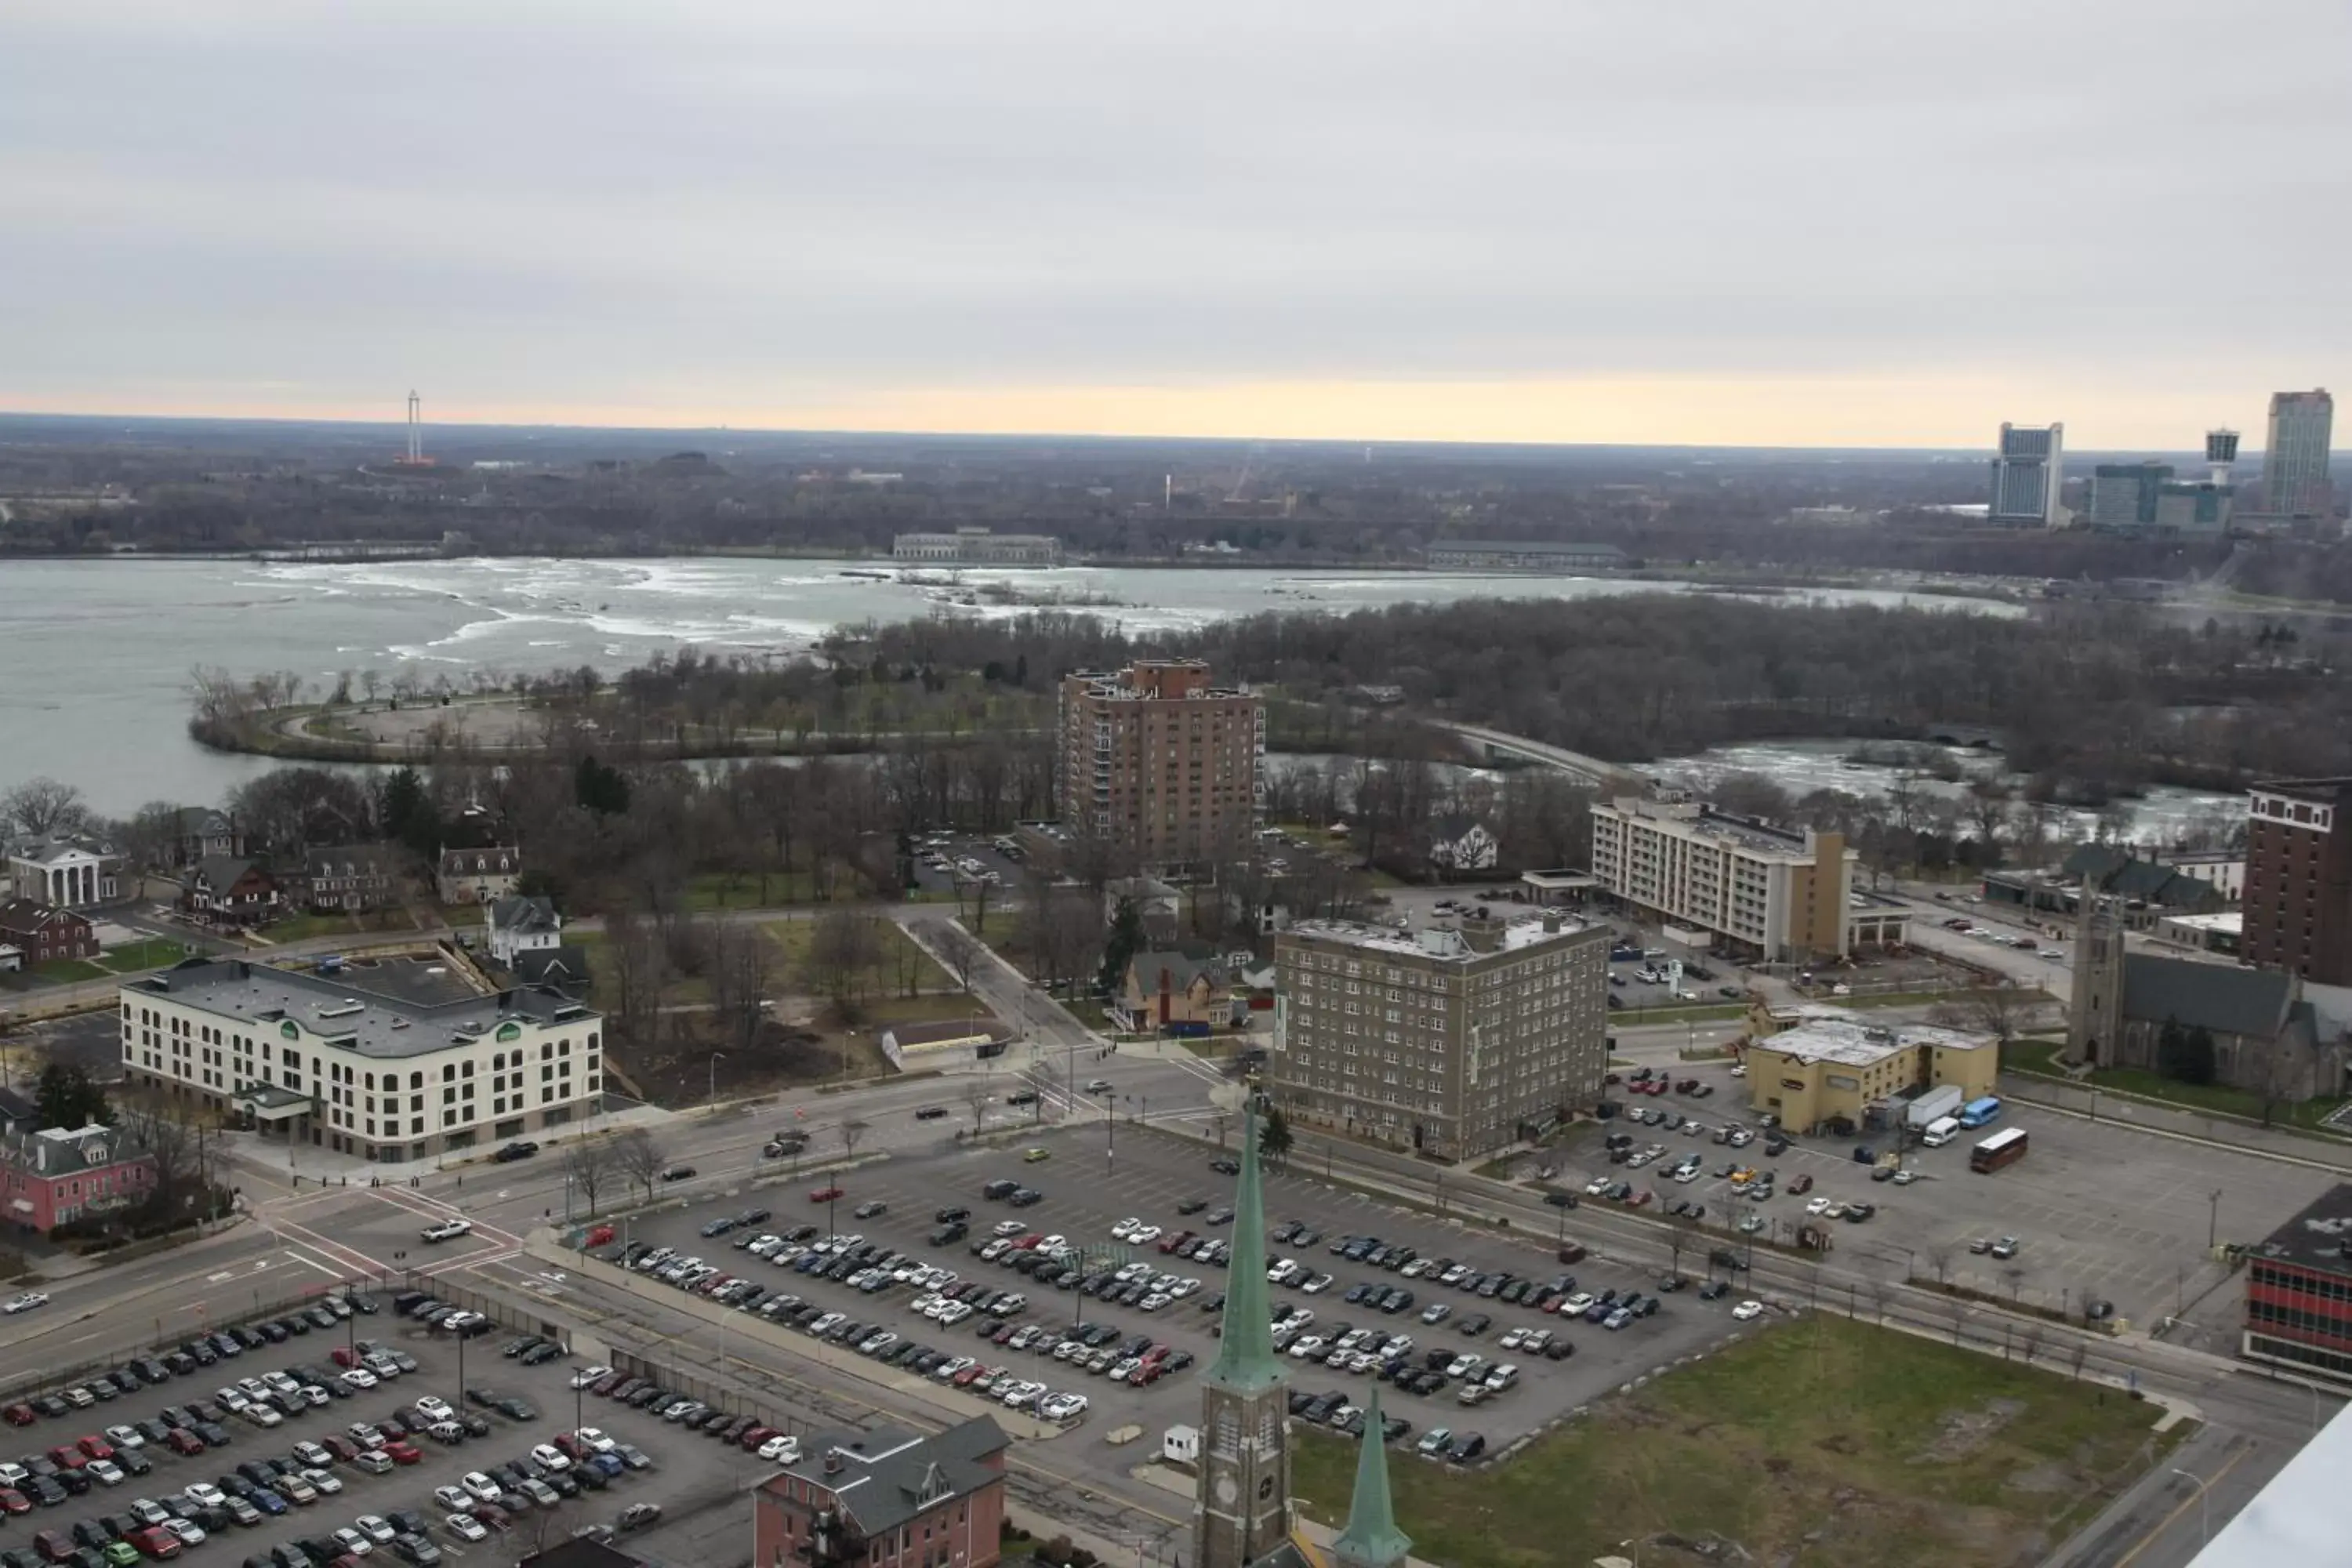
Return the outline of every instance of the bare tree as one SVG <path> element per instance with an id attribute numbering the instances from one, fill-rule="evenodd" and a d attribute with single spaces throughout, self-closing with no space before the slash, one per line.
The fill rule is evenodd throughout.
<path id="1" fill-rule="evenodd" d="M 2080 1381 L 2089 1351 L 2088 1342 L 2078 1337 L 2074 1343 L 2069 1358 L 2073 1378 L 2076 1381 Z"/>
<path id="2" fill-rule="evenodd" d="M 614 1175 L 624 1173 L 617 1169 L 615 1151 L 610 1140 L 585 1139 L 573 1142 L 562 1163 L 563 1171 L 571 1185 L 586 1204 L 587 1216 L 593 1220 L 598 1213 L 600 1192 Z"/>
<path id="3" fill-rule="evenodd" d="M 661 998 L 670 967 L 657 921 L 643 914 L 619 913 L 607 920 L 607 942 L 614 975 L 614 1019 L 621 1033 L 633 1044 L 648 1047 L 656 1042 Z"/>
<path id="4" fill-rule="evenodd" d="M 377 700 L 383 683 L 382 672 L 373 667 L 360 671 L 359 682 L 370 704 Z"/>
<path id="5" fill-rule="evenodd" d="M 2022 1361 L 2030 1367 L 2042 1342 L 2045 1329 L 2038 1322 L 2028 1322 L 2023 1328 L 2019 1338 L 2019 1346 Z"/>
<path id="6" fill-rule="evenodd" d="M 1927 1257 L 1935 1271 L 1939 1285 L 1948 1285 L 1948 1270 L 1953 1255 L 1949 1246 L 1937 1246 L 1927 1250 Z"/>
<path id="7" fill-rule="evenodd" d="M 848 1119 L 840 1122 L 835 1131 L 842 1143 L 845 1161 L 854 1159 L 857 1144 L 870 1129 L 870 1124 L 861 1120 Z"/>
<path id="8" fill-rule="evenodd" d="M 755 925 L 715 920 L 704 922 L 705 972 L 710 984 L 714 1008 L 732 1047 L 747 1050 L 757 1039 L 769 999 L 767 994 L 777 952 L 766 933 Z"/>
<path id="9" fill-rule="evenodd" d="M 881 954 L 876 917 L 847 909 L 828 911 L 814 923 L 804 961 L 813 987 L 826 997 L 843 1018 L 854 1018 L 869 974 Z"/>
<path id="10" fill-rule="evenodd" d="M 666 1153 L 648 1131 L 640 1127 L 624 1131 L 612 1142 L 612 1156 L 614 1167 L 626 1180 L 642 1187 L 647 1203 L 651 1201 L 667 1162 Z"/>
<path id="11" fill-rule="evenodd" d="M 966 1101 L 973 1116 L 973 1131 L 976 1135 L 981 1130 L 984 1120 L 985 1109 L 992 1097 L 988 1079 L 968 1079 L 965 1092 Z"/>
<path id="12" fill-rule="evenodd" d="M 81 832 L 91 825 L 91 816 L 79 788 L 46 776 L 37 776 L 0 794 L 0 826 L 11 825 L 25 837 L 40 837 Z"/>
<path id="13" fill-rule="evenodd" d="M 968 995 L 971 994 L 973 975 L 981 956 L 981 944 L 971 932 L 951 922 L 942 922 L 933 928 L 935 942 L 941 959 L 957 982 L 960 990 Z"/>
<path id="14" fill-rule="evenodd" d="M 1992 1035 L 2003 1045 L 2017 1039 L 2046 998 L 2011 984 L 1979 985 L 1954 998 L 1939 1002 L 1931 1010 L 1931 1018 L 1941 1025 Z"/>

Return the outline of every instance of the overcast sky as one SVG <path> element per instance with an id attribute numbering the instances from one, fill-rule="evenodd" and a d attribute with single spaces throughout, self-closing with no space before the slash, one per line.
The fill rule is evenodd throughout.
<path id="1" fill-rule="evenodd" d="M 1004 0 L 711 3 L 8 0 L 0 34 L 0 409 L 397 418 L 411 384 L 446 419 L 1492 439 L 1986 446 L 2000 421 L 2066 420 L 2071 447 L 2187 447 L 2213 423 L 2259 432 L 2270 390 L 2351 380 L 2352 7 L 2342 1 L 1622 0 L 1069 4 Z"/>

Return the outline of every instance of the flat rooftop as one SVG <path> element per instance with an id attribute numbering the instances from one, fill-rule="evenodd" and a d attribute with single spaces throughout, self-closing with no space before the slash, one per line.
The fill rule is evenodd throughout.
<path id="1" fill-rule="evenodd" d="M 189 963 L 124 984 L 121 994 L 160 996 L 266 1031 L 289 1018 L 334 1046 L 371 1058 L 400 1059 L 474 1043 L 509 1019 L 538 1025 L 595 1020 L 601 1016 L 550 988 L 531 987 L 446 1000 L 416 999 L 368 988 L 372 975 L 352 970 L 331 976 L 228 959 Z"/>
<path id="2" fill-rule="evenodd" d="M 1994 1037 L 1924 1025 L 1865 1023 L 1857 1017 L 1809 1016 L 1792 1028 L 1756 1042 L 1751 1048 L 1769 1050 L 1808 1062 L 1822 1061 L 1855 1067 L 1870 1067 L 1903 1052 L 1927 1047 L 1947 1049 L 1996 1048 Z"/>
<path id="3" fill-rule="evenodd" d="M 1486 952 L 1474 948 L 1461 929 L 1435 925 L 1414 931 L 1360 922 L 1318 920 L 1293 922 L 1286 934 L 1338 943 L 1372 952 L 1465 963 L 1557 942 L 1596 929 L 1591 923 L 1561 914 L 1550 922 L 1556 929 L 1547 930 L 1545 919 L 1533 916 L 1499 924 L 1496 947 Z"/>
<path id="4" fill-rule="evenodd" d="M 1724 813 L 1704 804 L 1651 801 L 1624 796 L 1609 804 L 1621 815 L 1732 846 L 1759 855 L 1801 858 L 1811 856 L 1804 833 L 1784 829 L 1758 819 Z"/>
<path id="5" fill-rule="evenodd" d="M 2251 1257 L 2306 1267 L 2343 1275 L 2352 1275 L 2352 1258 L 2343 1255 L 2346 1243 L 2352 1243 L 2352 1184 L 2339 1184 L 2316 1198 L 2278 1227 L 2262 1242 L 2247 1249 Z"/>

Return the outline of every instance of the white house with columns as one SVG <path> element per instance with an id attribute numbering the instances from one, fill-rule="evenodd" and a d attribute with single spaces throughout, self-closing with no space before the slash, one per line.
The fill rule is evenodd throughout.
<path id="1" fill-rule="evenodd" d="M 7 851 L 8 872 L 15 896 L 59 908 L 82 910 L 118 900 L 120 858 L 86 844 L 65 840 L 34 839 L 15 843 Z"/>

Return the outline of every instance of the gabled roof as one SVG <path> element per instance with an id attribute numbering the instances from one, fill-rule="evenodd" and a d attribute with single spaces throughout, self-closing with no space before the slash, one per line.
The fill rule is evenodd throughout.
<path id="1" fill-rule="evenodd" d="M 2122 1013 L 2126 1019 L 2154 1022 L 2176 1021 L 2185 1029 L 2203 1027 L 2210 1031 L 2266 1040 L 2277 1038 L 2296 999 L 2293 977 L 2284 973 L 2145 953 L 2129 953 L 2125 957 Z"/>
<path id="2" fill-rule="evenodd" d="M 970 1494 L 1003 1478 L 1003 1468 L 988 1462 L 1005 1449 L 1010 1440 L 991 1416 L 982 1415 L 928 1437 L 886 1425 L 861 1431 L 820 1432 L 804 1447 L 803 1458 L 761 1485 L 773 1488 L 786 1475 L 835 1494 L 839 1509 L 869 1540 L 898 1529 L 944 1500 Z M 836 1456 L 840 1468 L 828 1473 L 825 1462 Z"/>
<path id="3" fill-rule="evenodd" d="M 441 872 L 446 875 L 493 875 L 512 874 L 520 868 L 520 850 L 510 846 L 471 848 L 446 848 L 441 851 L 438 862 Z"/>
<path id="4" fill-rule="evenodd" d="M 560 930 L 561 923 L 551 899 L 543 896 L 509 896 L 496 900 L 490 907 L 489 922 L 499 931 L 525 934 L 552 932 Z"/>
<path id="5" fill-rule="evenodd" d="M 87 918 L 76 912 L 24 897 L 0 901 L 0 931 L 31 933 L 56 924 L 77 922 L 87 924 Z"/>
<path id="6" fill-rule="evenodd" d="M 1485 824 L 1475 816 L 1465 813 L 1452 813 L 1439 816 L 1431 821 L 1431 834 L 1433 841 L 1443 843 L 1457 842 L 1475 829 L 1485 829 Z"/>
<path id="7" fill-rule="evenodd" d="M 517 980 L 526 984 L 585 988 L 592 979 L 585 949 L 569 944 L 556 947 L 528 950 L 516 953 L 512 967 Z"/>
<path id="8" fill-rule="evenodd" d="M 310 848 L 305 855 L 305 872 L 312 878 L 346 876 L 373 876 L 388 874 L 397 864 L 399 853 L 394 847 L 383 844 L 360 844 Z"/>
<path id="9" fill-rule="evenodd" d="M 1168 973 L 1171 992 L 1188 992 L 1196 978 L 1205 978 L 1213 988 L 1223 984 L 1222 963 L 1213 956 L 1194 957 L 1175 949 L 1138 952 L 1131 962 L 1131 971 L 1139 989 L 1146 994 L 1157 994 L 1160 989 L 1160 978 L 1163 970 Z"/>
<path id="10" fill-rule="evenodd" d="M 231 889 L 248 873 L 258 871 L 265 878 L 274 881 L 270 874 L 250 858 L 229 856 L 205 856 L 197 862 L 194 868 L 194 879 L 206 888 L 215 892 L 222 892 Z"/>
<path id="11" fill-rule="evenodd" d="M 215 808 L 205 806 L 183 806 L 173 815 L 177 830 L 182 836 L 214 836 L 232 833 L 235 827 L 226 816 Z"/>

